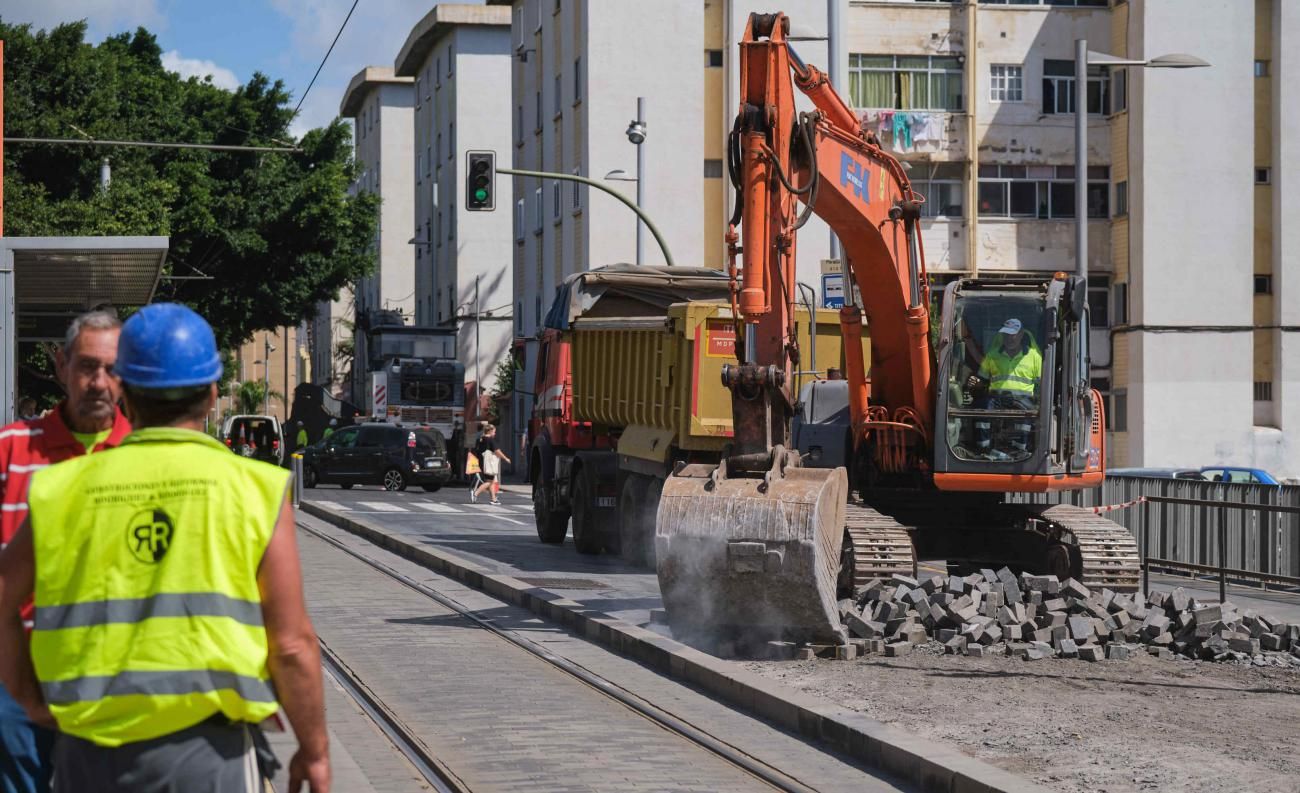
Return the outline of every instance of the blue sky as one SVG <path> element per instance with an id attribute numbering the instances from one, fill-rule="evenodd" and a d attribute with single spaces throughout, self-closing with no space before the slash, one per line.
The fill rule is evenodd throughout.
<path id="1" fill-rule="evenodd" d="M 0 0 L 0 16 L 7 22 L 29 22 L 44 29 L 65 21 L 87 19 L 90 39 L 96 42 L 111 34 L 144 26 L 157 35 L 167 67 L 182 74 L 211 74 L 215 83 L 228 87 L 245 81 L 257 70 L 283 80 L 297 102 L 351 6 L 353 0 Z M 430 0 L 362 0 L 309 95 L 294 129 L 295 133 L 326 123 L 336 116 L 342 93 L 351 77 L 366 65 L 391 65 L 412 26 L 436 4 Z"/>

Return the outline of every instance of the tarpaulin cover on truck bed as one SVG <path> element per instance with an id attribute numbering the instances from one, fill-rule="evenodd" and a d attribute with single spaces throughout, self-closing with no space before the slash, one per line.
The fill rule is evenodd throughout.
<path id="1" fill-rule="evenodd" d="M 723 271 L 698 267 L 613 264 L 568 276 L 558 290 L 556 299 L 545 319 L 545 327 L 567 331 L 572 322 L 580 317 L 663 315 L 668 307 L 675 303 L 703 300 L 725 300 L 729 298 L 729 279 Z"/>

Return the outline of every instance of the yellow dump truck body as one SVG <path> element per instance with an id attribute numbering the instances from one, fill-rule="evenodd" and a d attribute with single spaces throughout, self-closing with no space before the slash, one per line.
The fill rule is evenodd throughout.
<path id="1" fill-rule="evenodd" d="M 591 422 L 598 430 L 622 430 L 618 446 L 619 455 L 667 465 L 677 450 L 693 453 L 719 453 L 732 436 L 730 393 L 721 383 L 722 365 L 734 362 L 735 333 L 729 304 L 701 301 L 671 305 L 665 317 L 596 318 L 575 320 L 569 332 L 572 358 L 572 407 L 575 420 Z M 801 311 L 798 332 L 804 373 L 796 383 L 826 376 L 827 368 L 842 368 L 842 349 L 838 310 L 817 309 L 815 374 L 807 311 Z M 864 359 L 869 345 L 864 341 Z"/>

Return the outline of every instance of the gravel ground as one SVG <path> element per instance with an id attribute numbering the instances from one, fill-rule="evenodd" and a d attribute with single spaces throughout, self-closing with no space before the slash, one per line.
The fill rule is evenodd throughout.
<path id="1" fill-rule="evenodd" d="M 882 722 L 952 744 L 968 754 L 1061 791 L 1099 793 L 1130 791 L 1300 791 L 1300 756 L 1294 749 L 1300 734 L 1300 669 L 1156 659 L 1145 655 L 1126 661 L 1085 662 L 1066 658 L 1026 662 L 1003 656 L 984 657 L 944 656 L 938 643 L 929 643 L 900 658 L 870 656 L 855 661 L 749 662 L 747 668 L 797 689 L 852 708 Z"/>

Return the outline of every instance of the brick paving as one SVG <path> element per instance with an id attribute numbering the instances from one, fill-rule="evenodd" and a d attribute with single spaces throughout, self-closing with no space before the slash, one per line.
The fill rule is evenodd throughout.
<path id="1" fill-rule="evenodd" d="M 302 533 L 301 541 L 309 604 L 320 635 L 473 790 L 594 791 L 598 790 L 719 791 L 764 789 L 764 783 L 683 738 L 669 732 L 540 660 L 311 536 Z M 537 619 L 532 613 L 509 605 L 391 555 L 312 518 L 301 517 L 303 523 L 326 532 L 433 587 L 478 614 L 521 633 L 641 697 L 819 790 L 901 790 L 842 759 L 727 707 L 695 691 Z"/>

